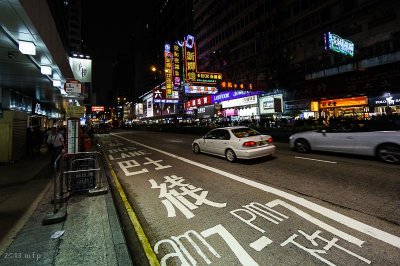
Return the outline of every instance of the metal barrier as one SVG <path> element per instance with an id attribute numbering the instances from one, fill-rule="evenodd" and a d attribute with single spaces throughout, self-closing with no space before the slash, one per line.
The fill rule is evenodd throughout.
<path id="1" fill-rule="evenodd" d="M 100 168 L 98 164 L 98 157 L 100 154 L 100 152 L 81 152 L 73 154 L 67 154 L 66 159 L 68 166 L 68 170 L 63 172 L 64 174 L 68 192 L 72 193 L 84 191 L 89 191 L 102 188 L 102 179 L 100 176 Z"/>
<path id="2" fill-rule="evenodd" d="M 108 193 L 107 188 L 102 186 L 102 179 L 100 175 L 100 169 L 98 162 L 100 152 L 80 152 L 73 154 L 62 154 L 58 156 L 53 165 L 54 169 L 53 182 L 54 185 L 53 190 L 53 196 L 52 203 L 54 204 L 53 213 L 48 214 L 41 224 L 53 224 L 65 220 L 66 216 L 66 209 L 64 205 L 68 200 L 70 196 L 77 192 L 87 191 L 89 195 L 98 195 Z M 66 186 L 63 185 L 65 181 Z"/>

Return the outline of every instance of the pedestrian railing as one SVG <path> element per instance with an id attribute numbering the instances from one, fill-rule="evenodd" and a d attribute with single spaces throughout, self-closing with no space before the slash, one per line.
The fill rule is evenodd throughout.
<path id="1" fill-rule="evenodd" d="M 52 201 L 53 207 L 53 213 L 48 214 L 41 224 L 53 224 L 65 220 L 66 216 L 66 210 L 65 206 L 70 196 L 79 193 L 86 192 L 89 196 L 104 194 L 108 192 L 106 187 L 103 187 L 102 180 L 100 173 L 99 161 L 101 153 L 97 151 L 92 152 L 81 152 L 70 154 L 59 155 L 53 165 L 54 170 L 53 179 L 53 197 Z"/>

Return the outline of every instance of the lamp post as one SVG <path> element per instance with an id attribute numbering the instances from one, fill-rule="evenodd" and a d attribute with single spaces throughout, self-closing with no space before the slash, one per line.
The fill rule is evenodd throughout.
<path id="1" fill-rule="evenodd" d="M 159 72 L 157 68 L 155 65 L 151 65 L 150 69 L 154 74 L 154 78 L 158 83 L 159 74 L 160 70 Z M 161 122 L 160 120 L 160 125 L 162 125 L 163 121 L 163 111 L 162 100 L 163 100 L 162 98 L 159 105 L 160 109 L 160 116 Z M 160 129 L 161 131 L 161 126 Z"/>

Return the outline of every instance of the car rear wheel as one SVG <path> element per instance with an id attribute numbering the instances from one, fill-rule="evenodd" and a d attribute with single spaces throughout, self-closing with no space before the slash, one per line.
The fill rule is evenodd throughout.
<path id="1" fill-rule="evenodd" d="M 195 154 L 199 154 L 200 152 L 200 148 L 198 144 L 194 144 L 193 147 L 193 151 Z"/>
<path id="2" fill-rule="evenodd" d="M 306 153 L 310 151 L 310 147 L 309 143 L 305 140 L 304 139 L 300 139 L 295 142 L 295 150 L 298 152 L 302 153 Z"/>
<path id="3" fill-rule="evenodd" d="M 236 155 L 232 149 L 227 149 L 225 153 L 225 155 L 226 159 L 230 162 L 234 162 L 236 159 Z"/>
<path id="4" fill-rule="evenodd" d="M 388 163 L 396 164 L 400 163 L 400 146 L 388 144 L 384 144 L 379 147 L 377 151 L 377 157 L 382 161 Z"/>

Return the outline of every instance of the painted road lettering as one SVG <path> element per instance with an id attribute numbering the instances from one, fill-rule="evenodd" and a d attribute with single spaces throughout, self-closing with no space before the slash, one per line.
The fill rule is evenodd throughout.
<path id="1" fill-rule="evenodd" d="M 176 159 L 254 187 L 282 198 L 272 200 L 264 204 L 256 202 L 252 202 L 227 212 L 244 226 L 253 231 L 244 238 L 242 232 L 237 238 L 231 233 L 217 220 L 216 225 L 202 231 L 198 229 L 186 228 L 184 233 L 160 240 L 154 246 L 154 252 L 160 256 L 162 265 L 179 262 L 185 265 L 223 263 L 227 260 L 237 260 L 244 265 L 258 265 L 257 260 L 262 264 L 262 258 L 254 254 L 274 255 L 268 253 L 279 248 L 284 249 L 286 254 L 297 256 L 301 253 L 305 253 L 310 258 L 310 262 L 330 265 L 343 264 L 343 260 L 350 265 L 372 264 L 374 257 L 368 258 L 368 249 L 362 247 L 365 241 L 329 224 L 298 207 L 302 207 L 331 219 L 331 221 L 346 225 L 352 229 L 381 240 L 394 246 L 398 246 L 397 237 L 372 227 L 294 195 L 187 159 L 152 147 L 128 140 L 148 150 L 144 150 L 133 146 L 128 146 L 118 141 L 114 142 L 110 141 L 111 147 L 108 158 L 116 163 L 127 176 L 137 175 L 154 170 L 160 170 L 174 167 L 161 160 L 153 160 L 150 156 L 149 150 L 156 151 Z M 196 209 L 203 205 L 219 208 L 226 208 L 227 203 L 214 202 L 205 188 L 196 187 L 177 173 L 162 176 L 162 181 L 156 179 L 157 175 L 149 180 L 152 190 L 158 190 L 158 197 L 166 209 L 168 218 L 177 217 L 177 210 L 187 219 L 194 218 Z M 215 237 L 208 237 L 212 235 L 220 236 L 226 244 L 221 246 L 221 241 L 215 242 Z M 234 253 L 235 257 L 226 252 L 226 246 Z"/>
<path id="2" fill-rule="evenodd" d="M 229 231 L 226 230 L 223 226 L 219 224 L 211 228 L 204 230 L 200 234 L 193 230 L 188 231 L 182 235 L 176 236 L 172 236 L 171 239 L 166 239 L 158 241 L 154 246 L 154 250 L 158 255 L 161 244 L 168 244 L 174 251 L 163 256 L 161 260 L 161 265 L 168 265 L 168 259 L 174 258 L 180 261 L 182 265 L 194 265 L 201 264 L 201 262 L 197 262 L 192 255 L 181 241 L 184 237 L 191 245 L 191 247 L 195 249 L 197 253 L 209 266 L 212 262 L 205 253 L 202 248 L 206 248 L 215 258 L 220 259 L 221 255 L 204 239 L 212 235 L 217 235 L 221 237 L 232 251 L 240 262 L 244 265 L 258 265 L 250 255 L 245 250 Z M 190 235 L 195 236 L 197 240 L 201 242 L 202 246 L 200 247 Z M 169 248 L 165 245 L 162 248 L 167 249 Z"/>
<path id="3" fill-rule="evenodd" d="M 206 199 L 208 192 L 202 189 L 203 188 L 198 188 L 190 184 L 186 183 L 184 178 L 173 175 L 169 176 L 164 176 L 164 182 L 159 184 L 153 179 L 149 180 L 152 189 L 160 189 L 159 198 L 165 198 L 161 201 L 167 209 L 168 217 L 176 217 L 175 207 L 183 213 L 188 220 L 194 217 L 194 213 L 190 211 L 197 209 L 199 205 L 205 204 L 214 207 L 218 208 L 222 208 L 226 206 L 226 203 L 217 203 Z M 196 201 L 193 203 L 184 196 L 190 197 Z M 201 194 L 195 194 L 199 192 Z"/>

